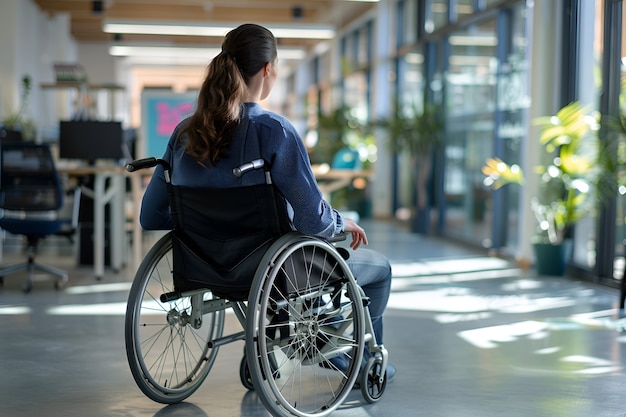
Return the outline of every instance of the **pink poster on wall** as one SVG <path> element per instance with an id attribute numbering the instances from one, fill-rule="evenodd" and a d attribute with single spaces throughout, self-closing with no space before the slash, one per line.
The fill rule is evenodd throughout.
<path id="1" fill-rule="evenodd" d="M 168 142 L 173 131 L 177 124 L 185 118 L 191 115 L 195 108 L 197 97 L 197 92 L 175 93 L 167 89 L 145 89 L 142 93 L 142 127 L 144 146 L 143 145 L 144 154 L 140 157 L 161 157 L 165 150 Z"/>

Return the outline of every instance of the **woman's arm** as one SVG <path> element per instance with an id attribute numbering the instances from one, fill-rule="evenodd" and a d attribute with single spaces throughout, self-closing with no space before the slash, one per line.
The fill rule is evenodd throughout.
<path id="1" fill-rule="evenodd" d="M 147 230 L 168 230 L 172 228 L 172 223 L 167 194 L 167 189 L 164 177 L 164 167 L 158 164 L 147 187 L 142 200 L 140 216 L 140 223 L 143 228 Z"/>
<path id="2" fill-rule="evenodd" d="M 282 131 L 274 134 L 280 138 L 276 143 L 277 147 L 272 165 L 272 176 L 274 183 L 283 196 L 289 203 L 293 209 L 293 223 L 296 230 L 306 234 L 329 238 L 333 237 L 344 230 L 344 218 L 324 200 L 318 186 L 310 165 L 310 161 L 303 143 L 295 129 L 290 126 L 285 126 Z"/>

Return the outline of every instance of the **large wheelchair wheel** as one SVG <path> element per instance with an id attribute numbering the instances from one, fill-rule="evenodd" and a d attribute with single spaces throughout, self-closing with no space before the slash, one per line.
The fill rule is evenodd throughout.
<path id="1" fill-rule="evenodd" d="M 361 293 L 346 263 L 334 246 L 321 240 L 291 233 L 280 238 L 267 252 L 258 269 L 250 292 L 246 325 L 246 355 L 254 387 L 265 406 L 273 416 L 327 416 L 339 407 L 348 395 L 359 373 L 364 347 L 364 308 Z"/>
<path id="2" fill-rule="evenodd" d="M 160 295 L 173 291 L 172 260 L 172 240 L 169 232 L 153 246 L 138 269 L 129 294 L 125 322 L 125 336 L 127 356 L 132 374 L 141 391 L 152 400 L 166 404 L 181 402 L 195 392 L 208 375 L 217 354 L 217 348 L 209 348 L 209 342 L 222 335 L 224 326 L 224 310 L 213 312 L 201 316 L 201 320 L 192 320 L 192 297 L 182 297 L 172 301 L 161 302 Z M 201 308 L 201 302 L 212 298 L 211 291 L 195 295 L 193 309 Z"/>

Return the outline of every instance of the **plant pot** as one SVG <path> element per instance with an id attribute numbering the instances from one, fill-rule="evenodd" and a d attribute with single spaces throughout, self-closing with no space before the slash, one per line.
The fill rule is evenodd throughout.
<path id="1" fill-rule="evenodd" d="M 0 128 L 0 142 L 12 142 L 21 141 L 23 140 L 23 136 L 21 131 L 20 130 L 16 130 L 5 128 Z"/>
<path id="2" fill-rule="evenodd" d="M 411 228 L 412 232 L 417 234 L 428 235 L 430 227 L 430 209 L 431 208 L 427 207 L 423 209 L 417 209 L 415 214 L 412 219 Z"/>
<path id="3" fill-rule="evenodd" d="M 535 268 L 538 275 L 549 276 L 563 276 L 567 265 L 570 259 L 572 244 L 571 240 L 566 240 L 560 244 L 542 243 L 533 243 L 533 246 L 535 254 Z"/>

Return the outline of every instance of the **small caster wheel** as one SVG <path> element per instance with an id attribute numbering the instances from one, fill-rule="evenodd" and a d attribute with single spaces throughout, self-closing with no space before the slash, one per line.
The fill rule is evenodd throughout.
<path id="1" fill-rule="evenodd" d="M 62 289 L 66 287 L 67 283 L 67 279 L 59 279 L 61 280 L 56 280 L 54 283 L 54 287 L 57 291 Z"/>
<path id="2" fill-rule="evenodd" d="M 26 282 L 22 284 L 21 288 L 23 292 L 24 293 L 28 293 L 32 290 L 33 286 L 33 284 L 29 282 Z"/>
<path id="3" fill-rule="evenodd" d="M 254 386 L 252 380 L 249 367 L 247 361 L 245 354 L 241 360 L 240 367 L 240 379 L 244 387 L 249 390 L 254 390 Z"/>
<path id="4" fill-rule="evenodd" d="M 382 359 L 373 357 L 368 360 L 366 365 L 363 369 L 360 376 L 360 386 L 361 392 L 364 398 L 368 403 L 372 403 L 376 402 L 381 398 L 386 387 L 387 379 L 386 371 L 382 367 Z"/>

